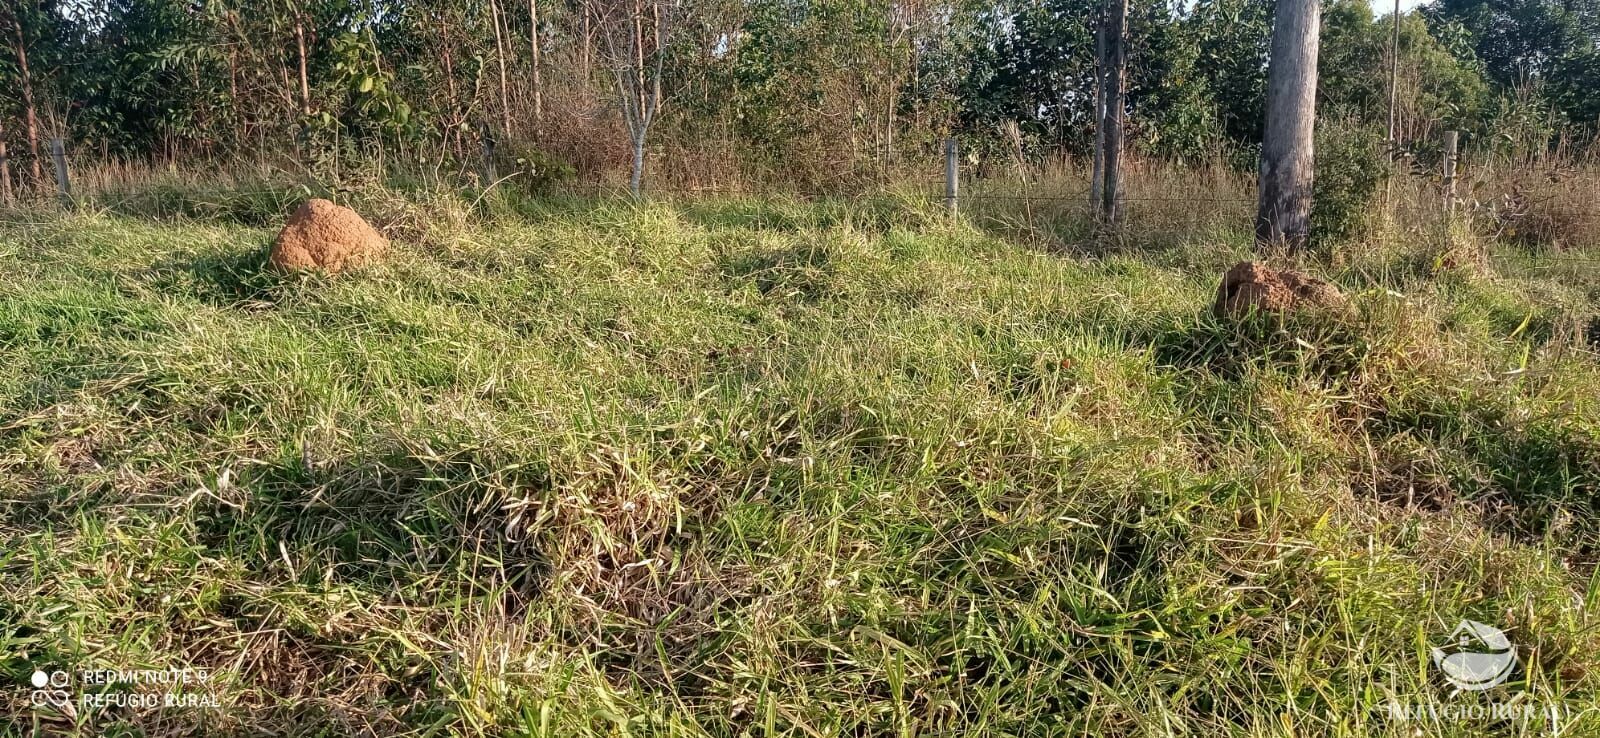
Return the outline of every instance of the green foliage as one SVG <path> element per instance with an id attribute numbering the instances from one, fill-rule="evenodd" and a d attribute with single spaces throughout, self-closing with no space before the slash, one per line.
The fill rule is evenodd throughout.
<path id="1" fill-rule="evenodd" d="M 1373 224 L 1373 214 L 1380 211 L 1376 206 L 1378 194 L 1391 169 L 1383 147 L 1383 132 L 1374 126 L 1365 126 L 1349 121 L 1338 122 L 1324 121 L 1317 127 L 1315 145 L 1316 170 L 1311 232 L 1320 245 L 1328 246 L 1365 235 Z"/>
<path id="2" fill-rule="evenodd" d="M 1419 14 L 1408 14 L 1401 18 L 1398 79 L 1400 87 L 1397 137 L 1408 145 L 1413 155 L 1420 153 L 1416 147 L 1427 147 L 1435 131 L 1443 129 L 1482 131 L 1486 125 L 1485 112 L 1491 95 L 1478 63 L 1455 56 L 1445 43 L 1430 32 L 1428 22 Z M 1341 0 L 1325 7 L 1319 61 L 1318 117 L 1386 131 L 1389 114 L 1389 87 L 1393 16 L 1375 20 L 1368 4 L 1355 0 Z"/>
<path id="3" fill-rule="evenodd" d="M 391 139 L 414 134 L 422 128 L 412 114 L 412 108 L 394 88 L 394 78 L 382 64 L 379 50 L 372 44 L 369 36 L 353 33 L 344 33 L 332 40 L 330 53 L 336 60 L 332 66 L 331 87 L 343 92 L 342 101 L 334 105 L 339 123 L 358 134 L 364 128 L 379 134 L 388 134 Z"/>
<path id="4" fill-rule="evenodd" d="M 1485 132 L 1494 127 L 1486 117 L 1494 96 L 1481 64 L 1469 54 L 1463 56 L 1460 51 L 1459 28 L 1445 23 L 1435 32 L 1423 15 L 1411 14 L 1402 19 L 1402 64 L 1415 87 L 1415 92 L 1402 102 L 1406 106 L 1401 115 L 1411 118 L 1420 118 L 1445 129 Z"/>
<path id="5" fill-rule="evenodd" d="M 1335 0 L 1323 6 L 1318 63 L 1318 118 L 1346 119 L 1358 117 L 1375 123 L 1385 121 L 1387 114 L 1389 77 L 1385 63 L 1391 41 L 1386 26 L 1375 23 L 1370 5 L 1364 0 Z"/>
<path id="6" fill-rule="evenodd" d="M 1268 51 L 1271 29 L 1271 3 L 1267 0 L 1198 0 L 1185 21 L 1186 30 L 1193 35 L 1197 46 L 1196 71 L 1208 92 L 1223 131 L 1231 141 L 1246 144 L 1259 143 L 1263 123 Z"/>
<path id="7" fill-rule="evenodd" d="M 1130 21 L 1130 60 L 1131 74 L 1129 96 L 1132 112 L 1134 144 L 1154 156 L 1179 163 L 1210 159 L 1228 145 L 1219 114 L 1221 108 L 1203 72 L 1201 41 L 1165 3 L 1142 3 L 1131 8 L 1136 13 Z"/>
<path id="8" fill-rule="evenodd" d="M 593 3 L 545 5 L 536 26 L 530 2 L 459 0 L 390 3 L 365 1 L 128 0 L 70 3 L 54 1 L 5 4 L 4 31 L 18 29 L 30 57 L 36 116 L 46 128 L 64 130 L 79 150 L 131 158 L 278 154 L 332 173 L 365 156 L 460 163 L 476 155 L 478 125 L 492 122 L 502 140 L 522 138 L 598 180 L 625 158 L 615 76 L 620 46 L 594 25 Z M 946 133 L 961 133 L 975 155 L 1010 159 L 1020 138 L 1025 160 L 1087 155 L 1093 132 L 1095 30 L 1100 0 L 1011 0 L 905 4 L 879 0 L 686 0 L 674 4 L 661 43 L 666 103 L 647 152 L 667 160 L 698 152 L 710 163 L 683 176 L 704 181 L 734 176 L 820 187 L 872 180 L 923 168 Z M 1441 0 L 1400 18 L 1398 136 L 1419 157 L 1434 131 L 1467 130 L 1476 146 L 1522 158 L 1547 151 L 1555 140 L 1590 141 L 1600 118 L 1600 0 L 1493 2 L 1489 0 Z M 1131 3 L 1126 104 L 1129 148 L 1169 162 L 1228 161 L 1252 171 L 1262 128 L 1271 0 L 1139 0 Z M 1321 116 L 1368 126 L 1388 124 L 1391 23 L 1359 0 L 1332 0 L 1324 7 L 1318 103 Z M 9 37 L 0 46 L 0 86 L 21 86 L 20 55 Z M 8 144 L 20 151 L 24 112 L 9 96 L 0 111 Z M 537 90 L 530 45 L 536 36 L 544 48 Z"/>
<path id="9" fill-rule="evenodd" d="M 205 137 L 226 114 L 233 101 L 228 99 L 226 59 L 210 37 L 203 17 L 189 12 L 189 3 L 178 0 L 152 0 L 108 5 L 99 32 L 76 34 L 66 47 L 82 58 L 84 64 L 63 79 L 64 93 L 74 99 L 82 113 L 73 127 L 81 135 L 97 139 L 112 149 L 124 153 L 138 153 L 173 141 Z"/>
<path id="10" fill-rule="evenodd" d="M 1600 95 L 1595 94 L 1600 88 L 1600 48 L 1573 49 L 1557 61 L 1551 78 L 1556 81 L 1551 97 L 1554 105 L 1564 113 L 1568 119 L 1583 126 L 1586 131 L 1600 131 Z"/>
<path id="11" fill-rule="evenodd" d="M 1457 22 L 1465 32 L 1475 59 L 1482 62 L 1489 75 L 1500 85 L 1509 87 L 1531 79 L 1544 78 L 1553 80 L 1557 65 L 1572 53 L 1591 49 L 1600 26 L 1600 3 L 1595 0 L 1526 0 L 1522 2 L 1492 2 L 1488 0 L 1439 0 L 1427 6 L 1425 13 L 1431 20 Z"/>
<path id="12" fill-rule="evenodd" d="M 1595 0 L 1531 0 L 1509 3 L 1480 0 L 1438 0 L 1423 11 L 1435 26 L 1450 26 L 1459 37 L 1451 46 L 1459 58 L 1479 64 L 1504 93 L 1527 85 L 1542 86 L 1548 102 L 1570 121 L 1592 128 L 1600 111 L 1596 104 L 1596 44 L 1600 37 L 1600 3 Z"/>
<path id="13" fill-rule="evenodd" d="M 548 193 L 556 186 L 574 179 L 577 173 L 574 167 L 568 162 L 553 154 L 531 146 L 513 144 L 496 152 L 504 165 L 497 168 L 503 175 L 512 174 L 516 183 L 530 193 Z"/>
<path id="14" fill-rule="evenodd" d="M 993 12 L 979 16 L 987 42 L 974 62 L 966 111 L 967 124 L 995 126 L 1003 121 L 1016 121 L 1030 136 L 1052 149 L 1066 146 L 1078 152 L 1086 151 L 1092 126 L 1089 100 L 1093 100 L 1093 35 L 1089 26 L 1099 5 L 1089 0 L 1051 0 L 1044 2 L 997 6 Z"/>

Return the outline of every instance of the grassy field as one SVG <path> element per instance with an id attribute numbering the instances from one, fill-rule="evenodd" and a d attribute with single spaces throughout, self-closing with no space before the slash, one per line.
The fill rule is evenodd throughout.
<path id="1" fill-rule="evenodd" d="M 0 680 L 0 735 L 1363 736 L 1600 735 L 1596 489 L 1600 490 L 1600 263 L 1419 228 L 1388 232 L 1307 265 L 1353 295 L 1354 315 L 1228 324 L 1208 315 L 1220 272 L 1249 253 L 1247 206 L 1217 208 L 1178 229 L 1133 231 L 1104 251 L 1072 246 L 1070 226 L 993 213 L 953 224 L 928 203 L 887 196 L 852 201 L 508 202 L 482 218 L 411 215 L 385 264 L 335 278 L 275 276 L 260 269 L 280 202 L 162 220 L 105 210 L 0 215 Z M 217 708 L 34 709 L 26 686 L 32 670 L 209 668 Z M 1505 628 L 1522 661 L 1511 682 L 1488 692 L 1451 695 L 1428 653 L 1465 617 Z M 1535 705 L 1535 717 L 1392 719 L 1389 704 Z"/>

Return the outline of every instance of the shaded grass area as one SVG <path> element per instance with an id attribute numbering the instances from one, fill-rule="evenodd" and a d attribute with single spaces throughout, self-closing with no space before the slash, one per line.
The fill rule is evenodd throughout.
<path id="1" fill-rule="evenodd" d="M 155 223 L 106 212 L 0 224 L 0 668 L 19 685 L 34 668 L 213 668 L 221 710 L 96 709 L 69 716 L 28 706 L 23 691 L 0 696 L 17 729 L 87 734 L 666 735 L 1536 735 L 1546 723 L 1394 723 L 1381 715 L 1386 703 L 1454 699 L 1428 666 L 1428 650 L 1465 617 L 1506 627 L 1524 662 L 1504 696 L 1568 705 L 1574 734 L 1594 731 L 1597 641 L 1593 624 L 1600 373 L 1584 333 L 1597 294 L 1513 251 L 1481 270 L 1450 269 L 1425 246 L 1378 245 L 1323 269 L 1354 295 L 1351 317 L 1222 324 L 1207 312 L 1219 269 L 1247 252 L 1248 235 L 1217 224 L 1185 239 L 1177 228 L 1131 234 L 1111 253 L 1012 242 L 1003 213 L 951 225 L 931 206 L 889 197 L 862 203 L 748 200 L 653 204 L 498 202 L 490 219 L 400 240 L 388 263 L 335 279 L 275 276 L 259 268 L 272 231 L 247 221 Z"/>

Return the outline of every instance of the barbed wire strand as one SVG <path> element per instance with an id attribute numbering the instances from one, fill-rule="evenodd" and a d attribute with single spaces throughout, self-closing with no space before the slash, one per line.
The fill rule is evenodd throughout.
<path id="1" fill-rule="evenodd" d="M 948 198 L 942 190 L 943 183 L 935 183 L 926 191 L 879 190 L 860 193 L 806 189 L 757 189 L 721 187 L 647 186 L 643 193 L 646 198 L 652 195 L 717 195 L 769 199 L 785 197 L 805 197 L 825 200 L 877 196 L 893 199 L 941 202 Z M 1057 195 L 972 192 L 970 188 L 957 194 L 957 205 L 978 202 L 1066 203 L 1074 209 L 1090 209 L 1087 190 Z M 223 185 L 197 185 L 210 190 L 208 194 L 224 198 L 232 197 L 289 196 L 327 190 L 307 183 L 296 183 L 274 187 L 240 188 Z M 1243 204 L 1256 202 L 1255 198 L 1233 197 L 1174 197 L 1125 196 L 1117 198 L 1119 203 L 1181 203 L 1204 204 L 1228 203 Z M 1566 263 L 1581 264 L 1600 264 L 1600 258 L 1564 254 L 1532 257 L 1545 263 L 1516 265 L 1528 269 L 1552 269 Z M 86 198 L 85 202 L 113 209 L 133 204 L 143 197 L 159 197 L 160 193 L 99 200 L 120 188 L 102 185 L 99 192 Z M 585 186 L 555 193 L 560 196 L 628 198 L 629 194 L 624 188 Z M 1600 220 L 1600 211 L 1568 211 L 1561 214 L 1564 219 L 1587 221 Z M 190 205 L 226 207 L 226 202 L 191 201 Z M 1493 218 L 1496 213 L 1484 213 Z"/>

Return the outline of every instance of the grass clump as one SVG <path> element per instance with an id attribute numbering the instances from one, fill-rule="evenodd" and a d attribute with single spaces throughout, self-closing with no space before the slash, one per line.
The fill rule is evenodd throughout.
<path id="1" fill-rule="evenodd" d="M 1014 245 L 976 213 L 971 228 L 914 205 L 750 199 L 651 204 L 505 201 L 449 227 L 450 238 L 400 237 L 388 262 L 334 279 L 274 276 L 258 269 L 272 230 L 245 222 L 157 224 L 113 213 L 71 214 L 0 226 L 0 628 L 0 667 L 23 682 L 36 664 L 81 668 L 213 667 L 221 710 L 95 709 L 68 715 L 5 702 L 22 729 L 86 734 L 909 735 L 1535 735 L 1541 725 L 1389 721 L 1389 702 L 1457 699 L 1432 674 L 1427 651 L 1464 617 L 1507 627 L 1524 662 L 1503 694 L 1567 707 L 1572 735 L 1593 729 L 1596 396 L 1600 374 L 1576 324 L 1596 310 L 1587 294 L 1562 287 L 1519 251 L 1484 271 L 1445 276 L 1344 265 L 1329 275 L 1353 293 L 1357 310 L 1337 318 L 1232 324 L 1208 315 L 1216 278 L 1245 243 L 1165 240 L 1155 252 L 1073 253 Z"/>

